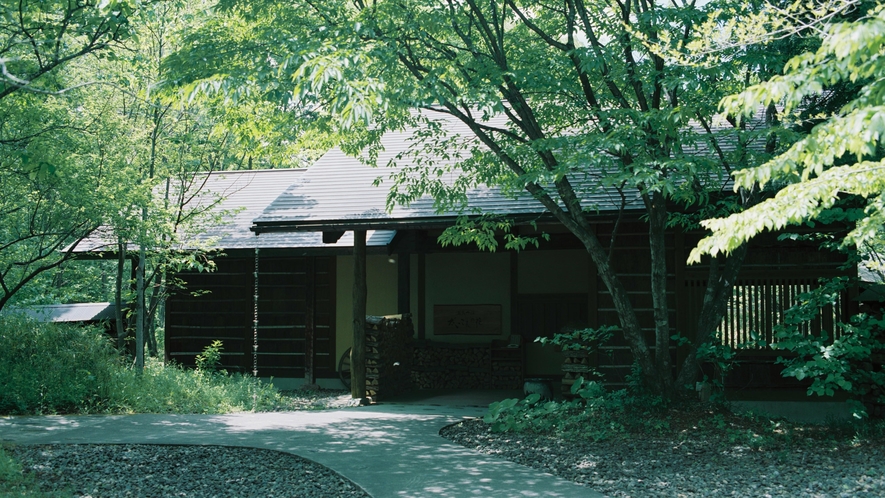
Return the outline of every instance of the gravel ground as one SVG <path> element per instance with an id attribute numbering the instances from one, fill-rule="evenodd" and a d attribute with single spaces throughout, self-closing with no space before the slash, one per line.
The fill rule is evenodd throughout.
<path id="1" fill-rule="evenodd" d="M 774 448 L 762 449 L 728 441 L 727 435 L 708 437 L 648 437 L 634 436 L 596 442 L 526 433 L 492 433 L 483 422 L 474 419 L 441 430 L 441 435 L 461 445 L 494 455 L 584 484 L 596 491 L 612 497 L 684 497 L 711 496 L 773 497 L 885 497 L 885 448 L 876 443 L 854 444 L 807 440 L 790 444 L 773 444 Z"/>
<path id="2" fill-rule="evenodd" d="M 140 498 L 165 497 L 206 498 L 211 497 L 369 497 L 367 493 L 347 479 L 324 466 L 291 454 L 262 449 L 215 446 L 115 445 L 4 445 L 4 450 L 21 464 L 24 471 L 33 477 L 40 490 L 53 496 L 101 498 L 136 497 Z M 347 392 L 334 390 L 302 391 L 285 392 L 285 410 L 317 410 L 354 406 L 355 402 Z"/>
<path id="3" fill-rule="evenodd" d="M 780 497 L 885 497 L 885 445 L 880 441 L 858 441 L 849 437 L 820 437 L 803 428 L 771 431 L 771 426 L 754 426 L 737 419 L 721 419 L 718 429 L 697 430 L 698 414 L 684 414 L 668 420 L 672 427 L 652 435 L 631 433 L 600 441 L 527 433 L 493 434 L 481 420 L 468 421 L 444 428 L 440 434 L 458 444 L 563 477 L 612 497 L 685 497 L 708 496 Z M 41 491 L 61 491 L 61 496 L 99 497 L 365 497 L 370 496 L 347 479 L 325 467 L 294 455 L 259 449 L 210 446 L 111 445 L 21 445 L 4 448 L 39 482 Z M 293 395 L 290 408 L 311 410 L 352 406 L 353 402 L 345 392 L 320 391 Z"/>
<path id="4" fill-rule="evenodd" d="M 323 466 L 297 456 L 263 449 L 211 446 L 115 445 L 21 445 L 6 448 L 7 452 L 19 461 L 26 472 L 32 473 L 43 492 L 58 492 L 63 496 L 100 498 L 135 497 L 141 498 L 164 497 L 369 497 L 367 493 L 347 479 Z"/>

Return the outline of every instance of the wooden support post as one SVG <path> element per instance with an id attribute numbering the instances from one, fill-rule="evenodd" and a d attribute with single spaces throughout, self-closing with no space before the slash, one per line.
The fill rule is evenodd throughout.
<path id="1" fill-rule="evenodd" d="M 353 303 L 353 343 L 351 353 L 351 381 L 352 397 L 356 399 L 362 399 L 366 397 L 366 367 L 365 356 L 366 350 L 365 337 L 367 289 L 366 276 L 366 230 L 354 230 L 354 252 L 353 256 L 354 264 Z"/>
<path id="2" fill-rule="evenodd" d="M 315 337 L 316 291 L 316 270 L 315 257 L 309 256 L 306 259 L 306 265 L 307 281 L 306 285 L 307 291 L 306 302 L 305 339 L 304 355 L 305 385 L 311 387 L 316 384 L 315 365 Z"/>
<path id="3" fill-rule="evenodd" d="M 398 254 L 397 263 L 397 268 L 398 282 L 397 287 L 398 297 L 397 312 L 401 314 L 406 314 L 410 313 L 411 307 L 410 299 L 411 295 L 411 289 L 410 285 L 411 281 L 410 268 L 411 270 L 410 257 L 409 252 L 402 252 Z"/>
<path id="4" fill-rule="evenodd" d="M 417 328 L 417 338 L 423 341 L 426 337 L 426 281 L 425 252 L 418 253 L 418 279 L 417 283 L 418 287 L 417 306 L 418 317 Z"/>
<path id="5" fill-rule="evenodd" d="M 520 333 L 518 325 L 519 321 L 518 314 L 519 279 L 518 278 L 519 270 L 518 251 L 510 250 L 510 297 L 510 322 L 509 335 L 516 335 Z"/>

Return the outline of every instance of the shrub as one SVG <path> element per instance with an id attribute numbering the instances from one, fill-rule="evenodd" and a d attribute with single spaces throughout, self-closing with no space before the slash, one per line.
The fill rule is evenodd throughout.
<path id="1" fill-rule="evenodd" d="M 211 344 L 205 347 L 203 351 L 195 356 L 195 365 L 197 370 L 209 372 L 214 372 L 218 370 L 220 366 L 221 352 L 223 349 L 223 343 L 219 340 L 214 340 Z"/>
<path id="2" fill-rule="evenodd" d="M 583 439 L 601 440 L 630 429 L 647 431 L 665 429 L 660 417 L 651 415 L 660 415 L 667 406 L 660 397 L 631 395 L 625 390 L 608 392 L 596 381 L 586 381 L 580 376 L 570 388 L 575 399 L 567 401 L 540 402 L 540 395 L 534 394 L 522 400 L 512 398 L 491 404 L 483 419 L 494 432 L 527 431 L 539 433 L 555 432 Z"/>
<path id="3" fill-rule="evenodd" d="M 797 304 L 785 311 L 785 320 L 775 328 L 776 342 L 770 346 L 774 349 L 787 352 L 791 355 L 778 358 L 778 362 L 785 365 L 782 375 L 800 380 L 809 378 L 812 382 L 807 391 L 807 395 L 834 396 L 839 390 L 848 394 L 858 417 L 866 417 L 868 407 L 881 407 L 885 402 L 885 373 L 882 369 L 881 359 L 885 353 L 885 319 L 863 313 L 850 317 L 849 322 L 835 324 L 836 330 L 822 330 L 818 333 L 807 333 L 809 323 L 816 319 L 823 308 L 835 305 L 837 296 L 852 283 L 849 279 L 835 278 L 823 281 L 820 287 L 798 296 Z M 874 414 L 879 417 L 885 416 L 880 410 Z"/>
<path id="4" fill-rule="evenodd" d="M 20 481 L 22 477 L 22 468 L 16 461 L 6 454 L 2 446 L 0 446 L 0 490 Z"/>
<path id="5" fill-rule="evenodd" d="M 272 386 L 250 376 L 210 370 L 188 370 L 176 365 L 165 365 L 158 359 L 148 358 L 141 374 L 125 365 L 101 330 L 91 327 L 41 323 L 19 316 L 0 317 L 0 414 L 102 413 L 223 413 L 252 410 L 263 411 L 276 409 L 284 404 L 281 396 Z M 203 368 L 208 368 L 214 364 L 210 357 Z"/>
<path id="6" fill-rule="evenodd" d="M 148 358 L 141 376 L 129 368 L 118 369 L 109 388 L 104 411 L 111 413 L 225 413 L 250 410 L 263 411 L 276 409 L 282 402 L 280 394 L 270 385 L 250 376 L 239 374 L 229 374 L 223 371 L 213 372 L 186 369 L 178 365 L 165 365 L 157 359 Z"/>
<path id="7" fill-rule="evenodd" d="M 119 360 L 108 339 L 98 327 L 78 327 L 64 324 L 42 323 L 20 316 L 0 316 L 0 413 L 27 413 L 32 414 L 90 412 L 107 395 L 106 388 L 114 372 L 120 368 Z"/>

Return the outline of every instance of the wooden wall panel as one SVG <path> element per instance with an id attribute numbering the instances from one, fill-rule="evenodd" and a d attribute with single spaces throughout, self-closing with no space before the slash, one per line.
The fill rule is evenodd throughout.
<path id="1" fill-rule="evenodd" d="M 258 370 L 261 377 L 300 378 L 305 376 L 305 342 L 309 326 L 314 335 L 314 365 L 317 376 L 330 377 L 335 375 L 334 292 L 334 257 L 285 256 L 281 257 L 260 257 L 258 279 Z M 218 258 L 217 271 L 209 273 L 184 273 L 177 276 L 187 283 L 186 289 L 173 293 L 167 304 L 166 348 L 167 358 L 187 366 L 194 366 L 194 356 L 214 340 L 223 340 L 222 367 L 234 371 L 248 372 L 252 371 L 254 288 L 254 258 Z"/>

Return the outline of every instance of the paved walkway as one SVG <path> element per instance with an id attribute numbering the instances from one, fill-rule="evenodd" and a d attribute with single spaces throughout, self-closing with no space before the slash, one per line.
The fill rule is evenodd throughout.
<path id="1" fill-rule="evenodd" d="M 467 417 L 479 416 L 485 409 L 481 407 L 396 403 L 354 408 L 309 412 L 249 413 L 226 415 L 163 415 L 0 417 L 0 441 L 31 444 L 70 443 L 130 443 L 219 445 L 267 448 L 299 455 L 329 467 L 350 479 L 374 497 L 597 497 L 602 496 L 582 486 L 505 460 L 481 454 L 451 443 L 438 435 L 440 428 Z"/>

